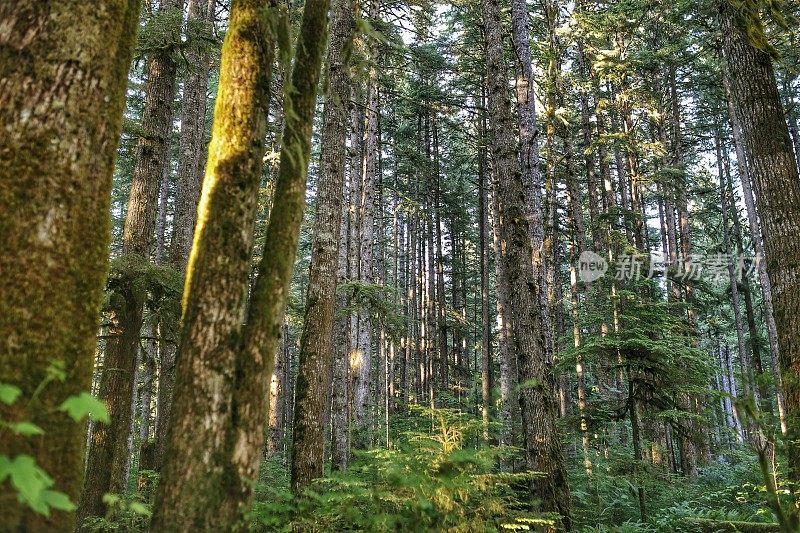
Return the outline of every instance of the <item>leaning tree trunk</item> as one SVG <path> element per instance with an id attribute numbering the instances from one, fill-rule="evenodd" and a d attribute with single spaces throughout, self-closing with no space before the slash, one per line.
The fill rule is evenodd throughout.
<path id="1" fill-rule="evenodd" d="M 331 24 L 331 42 L 327 52 L 328 78 L 322 136 L 319 187 L 316 202 L 317 207 L 308 285 L 304 325 L 300 344 L 298 373 L 296 385 L 291 474 L 293 490 L 299 494 L 315 479 L 323 475 L 324 430 L 323 415 L 329 394 L 333 360 L 333 332 L 342 211 L 342 195 L 345 165 L 345 146 L 348 124 L 348 105 L 351 89 L 348 61 L 355 28 L 355 5 L 353 0 L 334 0 Z"/>
<path id="2" fill-rule="evenodd" d="M 203 40 L 211 38 L 216 0 L 188 0 L 189 39 L 190 44 L 185 53 L 189 70 L 184 81 L 178 166 L 177 188 L 172 233 L 169 252 L 169 263 L 181 273 L 185 275 L 191 247 L 206 157 L 205 126 L 207 91 L 211 57 L 205 50 Z M 165 343 L 159 360 L 159 380 L 153 468 L 160 470 L 167 441 L 167 430 L 171 407 L 175 376 L 175 346 Z"/>
<path id="3" fill-rule="evenodd" d="M 23 438 L 7 430 L 0 432 L 0 451 L 9 456 L 30 455 L 54 480 L 53 490 L 65 492 L 74 502 L 83 483 L 85 430 L 56 409 L 68 397 L 90 390 L 99 307 L 107 270 L 111 180 L 122 121 L 126 85 L 139 15 L 138 0 L 108 1 L 101 10 L 89 3 L 68 0 L 0 4 L 0 120 L 5 128 L 0 140 L 0 241 L 4 242 L 0 262 L 0 301 L 4 302 L 0 319 L 0 373 L 4 382 L 22 390 L 19 399 L 12 405 L 1 404 L 0 419 L 11 421 L 29 420 L 44 430 L 45 438 Z M 0 495 L 4 529 L 18 531 L 72 531 L 76 515 L 58 511 L 45 518 L 17 501 L 15 492 L 4 489 Z M 28 403 L 54 363 L 66 371 L 65 381 L 50 381 L 38 394 L 36 402 Z"/>
<path id="4" fill-rule="evenodd" d="M 525 197 L 508 97 L 499 3 L 495 0 L 482 0 L 482 10 L 486 35 L 486 77 L 489 88 L 489 110 L 495 193 L 499 195 L 501 216 L 499 220 L 509 286 L 514 297 L 510 304 L 513 343 L 518 360 L 519 381 L 524 384 L 520 392 L 520 399 L 527 466 L 530 470 L 544 472 L 546 476 L 534 479 L 531 484 L 534 497 L 540 502 L 542 510 L 560 513 L 564 528 L 570 529 L 569 490 L 561 444 L 556 423 L 556 400 L 554 396 L 553 376 L 545 357 L 544 342 L 539 313 L 539 281 L 535 275 L 531 259 L 530 227 L 526 219 Z"/>
<path id="5" fill-rule="evenodd" d="M 112 337 L 105 354 L 99 392 L 101 399 L 105 400 L 111 421 L 109 425 L 93 425 L 84 486 L 78 511 L 79 522 L 90 516 L 106 516 L 106 506 L 102 500 L 104 493 L 125 493 L 130 449 L 131 415 L 144 306 L 132 279 L 123 273 L 118 287 L 111 296 Z M 151 55 L 148 65 L 148 78 L 142 126 L 143 132 L 137 144 L 136 161 L 124 229 L 122 251 L 123 257 L 138 261 L 149 261 L 153 245 L 160 186 L 164 175 L 164 168 L 168 158 L 168 146 L 172 125 L 172 109 L 174 100 L 177 67 L 171 47 L 164 47 Z M 182 0 L 161 0 L 159 10 L 163 15 L 182 8 Z"/>
<path id="6" fill-rule="evenodd" d="M 720 3 L 725 62 L 747 160 L 747 165 L 755 192 L 758 211 L 762 223 L 767 272 L 771 283 L 786 409 L 789 476 L 794 481 L 800 480 L 800 334 L 800 182 L 792 144 L 776 84 L 772 62 L 767 52 L 755 48 L 735 22 L 733 8 L 726 0 Z"/>
<path id="7" fill-rule="evenodd" d="M 265 130 L 274 47 L 267 17 L 277 16 L 274 5 L 265 0 L 244 0 L 232 3 L 229 26 L 223 47 L 214 125 L 202 195 L 198 209 L 199 218 L 184 291 L 183 330 L 178 359 L 177 378 L 167 446 L 153 522 L 153 530 L 187 531 L 192 529 L 211 530 L 229 526 L 229 519 L 220 517 L 219 512 L 227 487 L 222 476 L 233 477 L 226 440 L 230 431 L 236 362 L 248 277 Z M 194 452 L 203 449 L 206 462 Z"/>
<path id="8" fill-rule="evenodd" d="M 262 161 L 274 37 L 271 27 L 284 37 L 288 31 L 288 15 L 273 2 L 262 0 L 241 0 L 232 2 L 230 24 L 223 47 L 220 83 L 206 175 L 198 211 L 198 224 L 186 281 L 183 326 L 167 452 L 152 527 L 155 531 L 227 531 L 247 529 L 245 514 L 251 504 L 254 482 L 260 465 L 264 428 L 268 415 L 268 389 L 287 298 L 304 205 L 311 132 L 322 54 L 327 35 L 328 0 L 309 0 L 305 6 L 286 106 L 294 112 L 286 113 L 278 178 L 265 241 L 265 248 L 246 314 L 244 310 Z"/>

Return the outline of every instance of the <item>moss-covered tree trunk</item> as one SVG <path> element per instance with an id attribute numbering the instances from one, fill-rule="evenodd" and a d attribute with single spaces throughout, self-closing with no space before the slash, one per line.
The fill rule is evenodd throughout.
<path id="1" fill-rule="evenodd" d="M 101 399 L 105 400 L 111 420 L 109 425 L 97 424 L 93 426 L 84 486 L 78 512 L 79 523 L 88 516 L 105 516 L 105 506 L 101 500 L 105 493 L 121 493 L 126 490 L 130 445 L 129 438 L 136 369 L 143 315 L 143 302 L 129 279 L 124 279 L 111 299 L 111 338 L 105 354 L 99 392 Z M 137 144 L 136 161 L 124 229 L 122 252 L 123 256 L 148 261 L 153 247 L 159 192 L 168 155 L 168 144 L 171 131 L 177 67 L 172 55 L 172 47 L 166 47 L 151 54 L 148 66 L 148 80 L 142 124 L 143 133 Z M 161 0 L 159 10 L 169 21 L 181 9 L 182 0 Z"/>
<path id="2" fill-rule="evenodd" d="M 0 262 L 0 373 L 3 381 L 19 387 L 23 393 L 15 405 L 0 408 L 2 420 L 30 420 L 46 431 L 43 436 L 21 438 L 8 431 L 0 432 L 0 453 L 12 456 L 30 454 L 55 481 L 55 489 L 65 492 L 76 502 L 83 479 L 84 428 L 56 409 L 67 397 L 90 389 L 99 305 L 106 276 L 111 180 L 122 121 L 127 74 L 132 55 L 139 12 L 138 0 L 107 1 L 100 6 L 79 1 L 0 3 L 0 121 L 4 126 L 0 141 L 0 241 L 4 242 Z M 75 515 L 55 511 L 48 519 L 17 503 L 15 493 L 4 489 L 0 495 L 4 531 L 71 531 L 74 527 Z M 46 377 L 49 365 L 61 363 L 67 379 L 48 383 L 32 402 L 33 393 Z"/>
<path id="3" fill-rule="evenodd" d="M 241 327 L 246 301 L 254 224 L 262 165 L 271 72 L 274 55 L 274 42 L 267 17 L 276 16 L 275 3 L 264 0 L 241 0 L 232 3 L 229 26 L 223 46 L 213 130 L 194 239 L 184 291 L 182 336 L 177 358 L 175 394 L 169 425 L 167 445 L 152 526 L 154 531 L 228 530 L 231 516 L 221 516 L 220 508 L 231 485 L 238 481 L 231 465 L 237 361 L 240 353 Z"/>
<path id="4" fill-rule="evenodd" d="M 333 332 L 342 209 L 342 193 L 344 180 L 348 110 L 351 87 L 348 63 L 355 26 L 356 7 L 353 0 L 335 0 L 333 4 L 331 27 L 331 40 L 327 54 L 328 75 L 322 137 L 319 185 L 316 201 L 316 215 L 303 331 L 301 336 L 298 373 L 296 386 L 291 473 L 293 490 L 300 494 L 313 479 L 321 477 L 323 472 L 324 431 L 323 416 L 329 393 L 333 359 Z"/>
<path id="5" fill-rule="evenodd" d="M 512 324 L 511 333 L 512 344 L 517 355 L 525 455 L 528 469 L 547 474 L 531 481 L 533 495 L 543 510 L 560 513 L 563 527 L 570 529 L 569 491 L 561 444 L 556 423 L 557 410 L 552 371 L 547 362 L 544 349 L 545 344 L 539 313 L 539 282 L 532 266 L 530 226 L 526 218 L 525 196 L 508 94 L 499 4 L 498 0 L 482 0 L 482 11 L 485 27 L 486 49 L 486 74 L 494 189 L 499 201 L 500 250 L 503 255 L 509 290 L 513 297 L 509 303 Z"/>
<path id="6" fill-rule="evenodd" d="M 278 37 L 286 37 L 288 16 L 273 3 L 262 0 L 239 0 L 232 3 L 229 27 L 223 47 L 221 73 L 211 145 L 184 295 L 183 327 L 168 444 L 152 527 L 156 531 L 228 531 L 246 529 L 244 514 L 249 508 L 260 463 L 268 405 L 268 388 L 281 327 L 303 212 L 311 133 L 322 54 L 326 43 L 328 2 L 311 0 L 305 4 L 291 81 L 287 89 L 285 121 L 279 171 L 263 255 L 248 307 L 245 311 L 254 222 L 262 162 L 266 112 L 273 51 L 273 28 L 278 28 Z"/>
<path id="7" fill-rule="evenodd" d="M 771 286 L 780 355 L 780 367 L 785 396 L 789 475 L 792 480 L 800 482 L 800 367 L 800 180 L 792 144 L 776 84 L 772 61 L 768 53 L 754 47 L 734 19 L 733 8 L 727 0 L 720 3 L 723 34 L 723 49 L 730 86 L 742 137 L 747 165 L 754 190 L 759 217 L 762 223 L 766 268 Z"/>

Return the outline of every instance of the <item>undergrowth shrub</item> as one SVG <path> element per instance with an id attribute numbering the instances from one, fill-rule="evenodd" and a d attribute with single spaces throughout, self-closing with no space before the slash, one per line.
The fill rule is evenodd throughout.
<path id="1" fill-rule="evenodd" d="M 253 529 L 257 531 L 368 531 L 372 532 L 409 531 L 489 532 L 496 531 L 533 530 L 535 525 L 553 523 L 556 517 L 533 512 L 527 500 L 527 485 L 532 473 L 497 472 L 496 466 L 510 450 L 493 447 L 471 449 L 464 446 L 464 437 L 475 429 L 475 421 L 468 420 L 453 410 L 420 410 L 420 414 L 434 420 L 430 432 L 408 432 L 390 449 L 375 449 L 359 454 L 346 473 L 333 472 L 321 480 L 295 502 L 286 485 L 259 484 L 258 497 L 252 513 Z"/>

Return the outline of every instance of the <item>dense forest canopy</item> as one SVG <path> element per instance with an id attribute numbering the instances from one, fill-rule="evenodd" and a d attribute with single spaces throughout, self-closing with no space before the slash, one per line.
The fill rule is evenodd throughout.
<path id="1" fill-rule="evenodd" d="M 775 531 L 800 532 L 800 5 L 794 0 L 494 0 L 443 2 L 428 0 L 108 0 L 100 3 L 44 0 L 0 3 L 0 447 L 0 531 Z"/>

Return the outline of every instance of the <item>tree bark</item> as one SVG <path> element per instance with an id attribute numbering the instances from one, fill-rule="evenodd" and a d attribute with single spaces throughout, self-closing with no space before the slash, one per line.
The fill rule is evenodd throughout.
<path id="1" fill-rule="evenodd" d="M 494 185 L 500 200 L 502 251 L 506 258 L 509 285 L 515 298 L 511 301 L 512 333 L 521 383 L 520 402 L 523 421 L 527 467 L 532 470 L 546 473 L 545 477 L 534 479 L 531 484 L 533 495 L 540 503 L 542 510 L 561 514 L 563 527 L 570 530 L 569 491 L 561 445 L 556 422 L 556 407 L 552 373 L 544 354 L 544 340 L 539 313 L 539 281 L 535 275 L 532 263 L 530 226 L 527 222 L 524 189 L 517 149 L 517 142 L 512 133 L 513 124 L 507 90 L 507 79 L 504 58 L 499 3 L 495 0 L 482 0 L 482 13 L 485 26 L 486 48 L 486 78 L 489 89 L 488 96 Z"/>
<path id="2" fill-rule="evenodd" d="M 188 0 L 188 47 L 185 53 L 188 66 L 188 70 L 184 83 L 181 116 L 181 130 L 179 150 L 177 188 L 169 262 L 182 273 L 186 272 L 194 231 L 197 209 L 206 161 L 206 146 L 205 131 L 206 105 L 211 56 L 206 50 L 208 44 L 202 42 L 212 39 L 216 0 Z"/>
<path id="3" fill-rule="evenodd" d="M 111 319 L 114 324 L 113 335 L 105 353 L 99 395 L 106 403 L 111 421 L 109 425 L 97 424 L 93 426 L 84 486 L 78 511 L 79 522 L 90 516 L 106 516 L 106 507 L 102 500 L 104 493 L 124 493 L 127 485 L 127 469 L 131 451 L 129 444 L 133 395 L 143 316 L 143 301 L 138 297 L 130 279 L 123 277 L 122 282 L 111 300 Z M 147 87 L 142 124 L 143 135 L 139 139 L 136 150 L 136 161 L 123 234 L 122 256 L 149 262 L 154 246 L 154 235 L 160 188 L 169 156 L 168 148 L 172 127 L 172 109 L 174 101 L 177 66 L 173 57 L 174 49 L 170 46 L 154 52 L 149 58 Z M 161 0 L 158 11 L 165 14 L 182 8 L 182 0 Z"/>
<path id="4" fill-rule="evenodd" d="M 316 201 L 316 215 L 304 323 L 300 344 L 298 373 L 296 385 L 291 474 L 293 491 L 299 495 L 314 479 L 323 476 L 324 426 L 322 419 L 329 393 L 333 359 L 333 334 L 339 242 L 342 210 L 342 194 L 345 165 L 345 146 L 348 123 L 348 104 L 351 91 L 348 61 L 355 28 L 355 5 L 353 0 L 334 0 L 331 23 L 331 40 L 327 53 L 328 75 L 321 147 L 319 185 Z"/>
<path id="5" fill-rule="evenodd" d="M 490 395 L 491 391 L 491 380 L 492 336 L 490 318 L 489 268 L 489 246 L 488 193 L 489 183 L 487 177 L 486 150 L 485 146 L 487 138 L 485 113 L 481 113 L 479 119 L 479 133 L 482 139 L 478 153 L 479 221 L 480 272 L 481 288 L 481 415 L 483 427 L 483 438 L 485 442 L 489 442 L 489 430 L 491 403 Z M 482 104 L 485 99 L 482 97 Z"/>
<path id="6" fill-rule="evenodd" d="M 346 470 L 349 458 L 350 386 L 351 382 L 350 367 L 350 315 L 342 314 L 335 319 L 335 337 L 337 341 L 332 377 L 331 418 L 331 468 L 337 470 Z M 343 196 L 339 222 L 339 237 L 340 243 L 337 264 L 337 281 L 340 286 L 349 280 L 348 267 L 350 241 L 349 216 L 351 209 L 350 184 L 343 184 Z M 336 295 L 336 308 L 340 310 L 347 308 L 349 295 L 342 291 Z"/>
<path id="7" fill-rule="evenodd" d="M 216 5 L 216 0 L 188 0 L 188 37 L 189 45 L 185 53 L 189 70 L 184 81 L 181 117 L 181 125 L 175 205 L 168 262 L 177 270 L 185 275 L 194 233 L 198 203 L 206 161 L 206 131 L 205 127 L 207 91 L 211 57 L 202 41 L 211 39 Z M 155 435 L 154 468 L 160 470 L 167 441 L 167 430 L 171 408 L 175 377 L 175 347 L 168 345 L 162 351 L 159 363 L 158 414 Z"/>
<path id="8" fill-rule="evenodd" d="M 197 225 L 184 293 L 183 332 L 179 353 L 175 397 L 169 432 L 169 445 L 152 524 L 154 530 L 181 531 L 246 529 L 244 514 L 249 506 L 261 456 L 264 425 L 268 417 L 268 389 L 283 316 L 304 204 L 312 120 L 322 54 L 327 32 L 328 1 L 309 1 L 305 5 L 286 105 L 294 111 L 286 114 L 279 173 L 266 236 L 265 249 L 246 313 L 245 302 L 261 171 L 275 32 L 288 32 L 288 14 L 271 1 L 243 0 L 232 3 L 230 22 L 223 47 L 221 71 L 214 126 Z"/>
<path id="9" fill-rule="evenodd" d="M 768 54 L 752 46 L 743 32 L 736 26 L 732 9 L 728 2 L 721 2 L 720 8 L 725 65 L 729 78 L 730 86 L 740 125 L 747 165 L 756 194 L 757 206 L 762 223 L 767 272 L 772 286 L 774 313 L 780 351 L 780 363 L 786 406 L 787 452 L 790 480 L 800 481 L 800 349 L 800 247 L 797 242 L 800 231 L 800 180 L 792 144 L 776 84 L 772 62 Z"/>
<path id="10" fill-rule="evenodd" d="M 723 73 L 723 84 L 725 89 L 727 110 L 731 127 L 734 150 L 736 155 L 739 179 L 742 190 L 751 236 L 752 245 L 756 254 L 756 270 L 761 288 L 764 305 L 764 314 L 771 355 L 771 361 L 776 387 L 776 397 L 782 433 L 787 434 L 786 410 L 779 359 L 780 353 L 778 334 L 775 318 L 772 291 L 772 285 L 767 271 L 762 230 L 756 210 L 755 200 L 749 174 L 747 158 L 738 114 L 735 109 L 730 86 L 730 80 L 727 73 Z"/>
<path id="11" fill-rule="evenodd" d="M 78 1 L 20 3 L 5 3 L 0 6 L 0 117 L 5 129 L 0 142 L 0 230 L 4 253 L 0 254 L 0 292 L 4 306 L 0 318 L 0 374 L 5 382 L 19 387 L 22 392 L 16 403 L 0 407 L 0 418 L 11 421 L 28 420 L 43 428 L 47 438 L 21 438 L 8 431 L 0 432 L 0 450 L 11 457 L 27 453 L 56 481 L 53 489 L 64 492 L 75 502 L 83 482 L 84 425 L 74 422 L 56 409 L 67 397 L 90 390 L 98 312 L 107 271 L 111 180 L 121 128 L 127 77 L 138 25 L 139 1 L 114 1 L 105 3 L 103 9 Z M 17 502 L 15 491 L 4 490 L 0 498 L 5 529 L 21 531 L 72 531 L 76 515 L 55 510 L 48 519 Z M 67 379 L 48 383 L 33 403 L 29 403 L 53 363 L 63 365 Z"/>
<path id="12" fill-rule="evenodd" d="M 529 14 L 527 0 L 512 0 L 511 35 L 514 52 L 516 81 L 516 108 L 518 116 L 518 131 L 520 151 L 519 155 L 527 213 L 530 224 L 531 242 L 535 275 L 540 278 L 540 287 L 547 287 L 545 260 L 543 256 L 544 232 L 542 201 L 542 181 L 539 167 L 540 159 L 538 140 L 539 133 L 536 106 L 536 99 L 531 55 Z M 547 304 L 547 293 L 543 290 L 540 294 L 542 329 L 547 333 L 551 327 L 551 319 Z"/>

